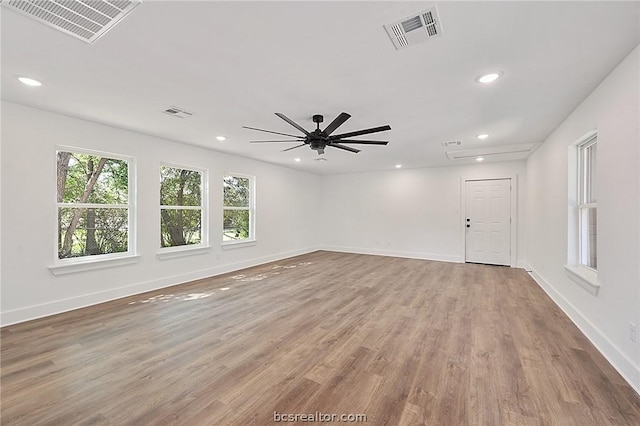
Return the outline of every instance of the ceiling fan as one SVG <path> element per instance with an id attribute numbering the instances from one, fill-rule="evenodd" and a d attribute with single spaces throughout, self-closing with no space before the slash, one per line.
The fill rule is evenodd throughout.
<path id="1" fill-rule="evenodd" d="M 275 115 L 282 119 L 305 135 L 295 135 L 266 130 L 245 126 L 243 128 L 295 138 L 287 140 L 272 140 L 250 141 L 250 143 L 265 143 L 280 142 L 284 143 L 301 142 L 303 143 L 284 150 L 282 152 L 292 150 L 307 145 L 318 153 L 318 155 L 323 154 L 326 147 L 332 147 L 356 153 L 360 152 L 360 150 L 341 144 L 357 144 L 380 145 L 387 145 L 388 141 L 348 139 L 354 137 L 374 133 L 391 130 L 389 125 L 382 126 L 334 135 L 331 134 L 347 120 L 352 116 L 348 113 L 342 112 L 323 130 L 319 128 L 324 119 L 323 115 L 313 115 L 312 119 L 317 125 L 316 129 L 310 132 L 305 129 L 282 113 L 275 113 Z"/>

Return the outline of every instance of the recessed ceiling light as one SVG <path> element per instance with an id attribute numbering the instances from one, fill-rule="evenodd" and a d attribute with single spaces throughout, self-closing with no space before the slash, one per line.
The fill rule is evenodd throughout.
<path id="1" fill-rule="evenodd" d="M 484 139 L 488 138 L 489 135 L 487 134 L 479 134 L 475 137 L 478 139 L 484 140 Z"/>
<path id="2" fill-rule="evenodd" d="M 301 160 L 301 158 L 295 158 L 294 161 L 296 162 L 300 162 Z"/>
<path id="3" fill-rule="evenodd" d="M 396 163 L 395 168 L 400 169 L 398 168 L 402 168 L 402 165 L 401 164 L 397 164 Z"/>
<path id="4" fill-rule="evenodd" d="M 476 161 L 480 162 L 484 160 L 484 158 L 482 157 L 478 157 L 477 156 Z"/>
<path id="5" fill-rule="evenodd" d="M 37 87 L 42 86 L 42 83 L 34 79 L 29 78 L 25 77 L 19 77 L 18 80 L 24 84 L 28 86 Z"/>
<path id="6" fill-rule="evenodd" d="M 216 138 L 218 141 L 222 141 L 226 140 L 226 137 L 224 136 L 216 136 Z"/>
<path id="7" fill-rule="evenodd" d="M 482 76 L 477 79 L 478 82 L 486 84 L 489 83 L 493 82 L 499 78 L 500 78 L 502 74 L 503 73 L 500 72 L 496 73 L 490 73 Z"/>

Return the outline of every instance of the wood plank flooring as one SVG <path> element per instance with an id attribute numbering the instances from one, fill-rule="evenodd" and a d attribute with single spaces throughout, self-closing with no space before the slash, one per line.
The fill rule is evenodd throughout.
<path id="1" fill-rule="evenodd" d="M 364 414 L 371 425 L 640 425 L 640 398 L 522 269 L 325 252 L 314 253 L 1 329 L 1 424 L 6 425 L 274 425 L 274 413 Z"/>

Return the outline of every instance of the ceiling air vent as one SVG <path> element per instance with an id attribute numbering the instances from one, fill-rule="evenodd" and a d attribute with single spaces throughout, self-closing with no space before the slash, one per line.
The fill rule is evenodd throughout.
<path id="1" fill-rule="evenodd" d="M 9 0 L 1 2 L 5 7 L 14 10 L 46 25 L 87 42 L 92 43 L 102 36 L 141 3 L 141 0 Z"/>
<path id="2" fill-rule="evenodd" d="M 188 118 L 194 115 L 194 113 L 188 111 L 182 108 L 176 107 L 177 106 L 172 106 L 163 111 L 163 112 L 169 115 L 180 118 Z"/>
<path id="3" fill-rule="evenodd" d="M 463 143 L 462 142 L 458 140 L 459 141 L 452 141 L 442 142 L 442 144 L 445 148 L 448 147 L 455 146 L 459 146 Z"/>
<path id="4" fill-rule="evenodd" d="M 416 44 L 439 35 L 442 33 L 442 29 L 436 7 L 435 6 L 427 10 L 393 23 L 384 26 L 396 50 L 398 50 L 413 44 Z"/>

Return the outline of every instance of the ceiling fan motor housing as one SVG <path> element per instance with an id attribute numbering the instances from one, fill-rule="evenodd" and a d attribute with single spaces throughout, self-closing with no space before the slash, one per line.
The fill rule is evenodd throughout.
<path id="1" fill-rule="evenodd" d="M 318 151 L 318 153 L 323 153 L 326 146 L 326 142 L 324 141 L 325 140 L 312 138 L 309 143 L 311 148 L 312 149 Z"/>

